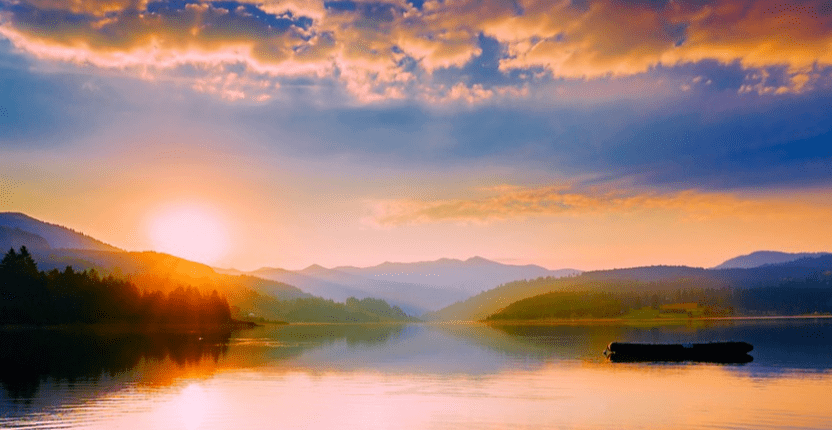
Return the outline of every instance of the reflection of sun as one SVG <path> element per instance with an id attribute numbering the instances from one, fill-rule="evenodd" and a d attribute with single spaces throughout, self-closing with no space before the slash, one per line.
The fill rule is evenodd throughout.
<path id="1" fill-rule="evenodd" d="M 182 205 L 164 208 L 152 217 L 149 227 L 149 234 L 155 250 L 188 259 L 205 263 L 212 263 L 224 255 L 227 249 L 227 235 L 225 226 L 211 209 L 197 205 Z"/>
<path id="2" fill-rule="evenodd" d="M 176 400 L 175 410 L 184 428 L 190 430 L 200 428 L 205 420 L 207 401 L 207 397 L 204 389 L 196 383 L 193 383 L 184 388 Z"/>

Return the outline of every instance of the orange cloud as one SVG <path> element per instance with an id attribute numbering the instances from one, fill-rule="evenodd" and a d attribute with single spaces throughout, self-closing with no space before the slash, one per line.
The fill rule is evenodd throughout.
<path id="1" fill-rule="evenodd" d="M 730 1 L 726 0 L 696 7 L 678 2 L 669 2 L 658 8 L 628 5 L 622 2 L 606 1 L 591 2 L 586 11 L 576 12 L 562 3 L 555 6 L 558 13 L 550 13 L 545 1 L 530 1 L 522 3 L 528 10 L 523 16 L 485 22 L 484 31 L 508 43 L 510 56 L 501 62 L 501 67 L 505 69 L 544 66 L 557 76 L 578 78 L 641 73 L 658 64 L 670 65 L 705 60 L 715 60 L 725 63 L 739 62 L 747 67 L 788 66 L 796 75 L 818 63 L 832 64 L 832 16 L 822 10 L 822 1 L 781 2 L 777 4 L 763 1 Z"/>
<path id="2" fill-rule="evenodd" d="M 832 63 L 832 15 L 822 0 L 772 2 L 748 0 L 715 0 L 698 4 L 671 1 L 661 4 L 597 0 L 578 6 L 570 0 L 488 0 L 426 1 L 420 10 L 405 1 L 371 2 L 360 0 L 343 9 L 312 0 L 243 0 L 235 11 L 206 3 L 194 3 L 162 13 L 149 11 L 147 0 L 28 0 L 1 9 L 0 33 L 19 49 L 40 58 L 125 70 L 139 70 L 142 77 L 155 78 L 184 65 L 208 65 L 208 69 L 227 64 L 240 64 L 256 73 L 277 78 L 300 75 L 341 80 L 345 88 L 359 99 L 368 101 L 412 96 L 413 89 L 444 85 L 449 90 L 441 97 L 453 99 L 451 92 L 472 94 L 481 99 L 492 89 L 481 89 L 460 75 L 459 82 L 433 82 L 436 70 L 463 66 L 482 53 L 480 34 L 498 40 L 503 51 L 498 64 L 503 72 L 536 68 L 560 78 L 589 79 L 639 74 L 659 65 L 675 65 L 706 60 L 740 64 L 755 72 L 768 67 L 786 67 L 787 83 L 753 81 L 740 90 L 762 93 L 804 92 L 825 76 L 817 68 Z M 283 24 L 276 24 L 250 12 L 253 7 Z"/>
<path id="3" fill-rule="evenodd" d="M 493 189 L 487 196 L 472 199 L 422 200 L 382 200 L 369 203 L 370 216 L 364 220 L 367 224 L 383 227 L 443 222 L 479 223 L 537 216 L 573 216 L 615 214 L 622 215 L 650 211 L 659 211 L 697 220 L 716 218 L 740 219 L 765 213 L 771 216 L 796 218 L 818 210 L 814 207 L 790 200 L 744 198 L 730 193 L 702 192 L 691 190 L 669 193 L 625 191 L 580 190 L 570 186 L 551 186 L 538 188 L 506 187 Z"/>
<path id="4" fill-rule="evenodd" d="M 28 0 L 27 2 L 41 10 L 50 11 L 68 11 L 77 14 L 91 14 L 97 16 L 102 16 L 108 13 L 126 10 L 142 10 L 146 8 L 147 0 Z"/>

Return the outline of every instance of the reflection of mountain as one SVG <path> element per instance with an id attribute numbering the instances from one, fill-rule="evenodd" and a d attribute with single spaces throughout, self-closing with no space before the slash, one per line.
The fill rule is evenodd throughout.
<path id="1" fill-rule="evenodd" d="M 441 324 L 436 326 L 444 332 L 470 341 L 499 353 L 510 356 L 517 360 L 525 360 L 530 359 L 538 361 L 563 360 L 580 360 L 601 361 L 604 357 L 600 354 L 609 342 L 620 337 L 621 327 L 612 326 L 520 325 Z"/>
<path id="2" fill-rule="evenodd" d="M 240 336 L 233 341 L 240 345 L 280 345 L 278 349 L 281 356 L 288 356 L 343 340 L 348 345 L 358 347 L 369 347 L 377 345 L 382 345 L 401 335 L 406 324 L 342 324 L 332 325 L 310 324 L 297 324 L 274 326 L 267 326 L 240 333 Z"/>
<path id="3" fill-rule="evenodd" d="M 33 397 L 37 392 L 41 383 L 47 380 L 71 382 L 81 380 L 94 381 L 104 377 L 111 378 L 129 371 L 143 362 L 153 364 L 159 373 L 164 373 L 178 367 L 197 364 L 204 360 L 215 363 L 227 350 L 230 332 L 180 333 L 96 333 L 90 332 L 29 329 L 0 331 L 0 383 L 11 399 L 25 399 Z M 149 375 L 155 372 L 145 371 Z"/>
<path id="4" fill-rule="evenodd" d="M 144 385 L 168 385 L 180 375 L 211 374 L 221 368 L 260 366 L 277 360 L 288 359 L 340 342 L 352 348 L 362 349 L 383 345 L 400 336 L 405 326 L 398 324 L 310 325 L 271 325 L 243 331 L 163 332 L 148 333 L 99 330 L 71 331 L 67 330 L 17 329 L 0 330 L 0 398 L 27 401 L 37 395 L 40 387 L 44 382 L 73 384 L 78 381 L 117 388 L 127 381 Z"/>
<path id="5" fill-rule="evenodd" d="M 832 365 L 832 356 L 828 352 L 832 342 L 832 320 L 771 320 L 767 321 L 711 321 L 685 325 L 670 325 L 655 327 L 646 327 L 618 325 L 490 325 L 487 329 L 499 334 L 487 334 L 484 329 L 447 330 L 458 336 L 470 339 L 489 348 L 518 357 L 530 357 L 604 362 L 603 350 L 611 341 L 655 343 L 699 343 L 733 341 L 744 341 L 754 345 L 754 350 L 749 354 L 755 358 L 751 365 L 731 366 L 733 370 L 747 372 L 762 376 L 770 376 L 799 369 L 812 371 L 829 369 Z"/>

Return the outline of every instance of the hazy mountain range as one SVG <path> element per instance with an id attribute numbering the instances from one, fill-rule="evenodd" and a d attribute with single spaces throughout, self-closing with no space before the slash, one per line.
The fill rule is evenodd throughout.
<path id="1" fill-rule="evenodd" d="M 422 318 L 439 321 L 462 320 L 480 320 L 517 301 L 538 295 L 561 291 L 597 291 L 624 292 L 628 291 L 657 292 L 698 288 L 722 288 L 741 289 L 777 286 L 788 281 L 802 281 L 815 276 L 829 276 L 832 272 L 832 254 L 821 253 L 814 257 L 802 257 L 795 253 L 795 259 L 780 263 L 766 263 L 756 267 L 744 268 L 709 269 L 680 266 L 653 266 L 584 272 L 579 275 L 563 278 L 542 278 L 511 282 L 481 293 L 437 311 L 426 314 Z"/>
<path id="2" fill-rule="evenodd" d="M 41 270 L 63 269 L 69 265 L 78 270 L 94 269 L 103 275 L 111 275 L 128 278 L 146 288 L 169 291 L 179 286 L 189 285 L 208 291 L 215 289 L 228 296 L 233 305 L 235 298 L 248 297 L 251 291 L 268 295 L 282 300 L 307 297 L 311 295 L 291 285 L 245 275 L 230 275 L 217 273 L 214 269 L 206 265 L 166 254 L 154 252 L 127 252 L 80 233 L 64 227 L 43 222 L 19 213 L 0 213 L 0 249 L 5 250 L 27 246 Z"/>
<path id="3" fill-rule="evenodd" d="M 82 249 L 116 252 L 124 251 L 118 248 L 107 244 L 81 233 L 65 227 L 41 221 L 20 213 L 8 212 L 0 213 L 0 226 L 19 230 L 39 236 L 45 240 L 51 248 Z"/>
<path id="4" fill-rule="evenodd" d="M 369 297 L 380 298 L 400 307 L 410 314 L 418 315 L 439 309 L 478 293 L 494 288 L 504 283 L 521 279 L 532 279 L 540 277 L 557 277 L 577 275 L 580 271 L 572 269 L 550 270 L 534 265 L 508 265 L 477 257 L 463 260 L 445 258 L 434 261 L 407 263 L 396 263 L 386 262 L 375 266 L 363 268 L 348 266 L 337 267 L 330 269 L 315 265 L 296 271 L 274 268 L 262 268 L 245 274 L 290 284 L 314 295 L 343 302 L 347 297 L 365 298 Z M 223 271 L 227 273 L 242 273 L 235 271 Z"/>
<path id="5" fill-rule="evenodd" d="M 232 300 L 244 290 L 249 289 L 283 300 L 294 298 L 315 296 L 342 302 L 349 297 L 364 298 L 379 298 L 400 307 L 412 316 L 439 309 L 506 282 L 548 276 L 556 277 L 574 275 L 581 272 L 571 269 L 552 271 L 536 265 L 507 265 L 476 257 L 467 260 L 443 259 L 428 262 L 402 263 L 386 262 L 376 266 L 364 268 L 346 266 L 329 269 L 316 265 L 297 271 L 274 268 L 264 268 L 249 272 L 219 269 L 166 254 L 151 252 L 127 252 L 68 228 L 44 222 L 20 213 L 0 213 L 0 248 L 5 249 L 27 246 L 35 256 L 41 270 L 62 269 L 70 265 L 79 270 L 95 269 L 102 273 L 128 277 L 150 288 L 167 290 L 183 284 L 221 290 Z"/>
<path id="6" fill-rule="evenodd" d="M 93 268 L 105 274 L 128 277 L 144 287 L 168 290 L 180 285 L 191 285 L 201 288 L 217 289 L 227 295 L 232 302 L 248 303 L 263 302 L 257 295 L 264 295 L 281 300 L 314 296 L 343 302 L 349 297 L 382 299 L 405 310 L 409 314 L 436 320 L 457 320 L 480 319 L 518 300 L 561 289 L 576 288 L 627 288 L 628 283 L 637 282 L 640 289 L 682 288 L 686 286 L 743 288 L 766 285 L 786 279 L 801 279 L 819 271 L 832 269 L 832 253 L 789 253 L 762 251 L 730 259 L 712 269 L 677 266 L 656 266 L 583 272 L 573 269 L 550 270 L 534 265 L 508 265 L 477 257 L 465 260 L 449 259 L 410 263 L 385 263 L 365 268 L 346 266 L 327 268 L 315 265 L 296 271 L 274 268 L 263 268 L 249 272 L 214 268 L 170 255 L 153 252 L 127 252 L 70 229 L 40 221 L 19 213 L 0 213 L 0 248 L 5 249 L 25 245 L 31 250 L 42 270 L 61 269 L 69 265 L 81 270 Z"/>
<path id="7" fill-rule="evenodd" d="M 819 257 L 830 254 L 826 253 L 789 253 L 774 251 L 758 251 L 750 254 L 736 257 L 728 260 L 713 268 L 718 269 L 741 268 L 752 268 L 772 264 L 777 264 L 789 262 L 804 258 L 812 258 Z"/>

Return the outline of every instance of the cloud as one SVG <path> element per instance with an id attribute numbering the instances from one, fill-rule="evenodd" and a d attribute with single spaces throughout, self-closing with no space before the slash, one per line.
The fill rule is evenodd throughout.
<path id="1" fill-rule="evenodd" d="M 462 223 L 484 223 L 532 217 L 570 217 L 591 215 L 602 216 L 623 216 L 636 213 L 663 212 L 698 221 L 716 218 L 740 219 L 765 213 L 769 216 L 798 218 L 814 208 L 794 201 L 773 199 L 744 198 L 736 194 L 690 190 L 674 192 L 640 191 L 632 189 L 613 189 L 589 188 L 572 185 L 557 185 L 535 188 L 507 186 L 486 190 L 486 195 L 477 198 L 424 200 L 408 199 L 380 200 L 368 202 L 367 206 L 370 213 L 364 220 L 365 224 L 381 228 L 397 226 L 447 222 Z"/>
<path id="2" fill-rule="evenodd" d="M 300 76 L 337 81 L 360 102 L 412 98 L 433 102 L 454 99 L 485 100 L 514 91 L 515 97 L 526 97 L 523 88 L 540 80 L 541 72 L 554 79 L 605 79 L 651 73 L 654 69 L 711 61 L 727 66 L 738 63 L 752 74 L 738 91 L 765 94 L 801 93 L 814 90 L 819 82 L 829 79 L 828 65 L 832 64 L 832 16 L 824 1 L 792 0 L 774 4 L 766 1 L 704 0 L 696 2 L 596 0 L 577 2 L 569 0 L 490 0 L 426 1 L 417 7 L 403 0 L 376 1 L 242 0 L 237 2 L 114 0 L 0 0 L 0 33 L 18 49 L 38 58 L 117 70 L 147 79 L 195 79 L 194 88 L 210 88 L 203 83 L 230 66 L 238 67 L 238 82 L 271 79 L 273 84 Z M 270 99 L 281 85 L 274 85 L 266 92 L 241 86 L 232 98 L 228 91 L 210 90 L 222 98 Z M 772 66 L 784 68 L 784 79 L 775 86 L 764 76 Z M 506 78 L 496 84 L 492 74 L 501 73 Z"/>
<path id="3" fill-rule="evenodd" d="M 578 10 L 565 1 L 551 6 L 549 1 L 523 1 L 525 12 L 522 16 L 505 16 L 482 23 L 485 32 L 508 44 L 510 56 L 501 62 L 502 69 L 544 66 L 556 76 L 567 77 L 621 76 L 645 72 L 659 64 L 670 65 L 716 60 L 724 64 L 739 62 L 748 68 L 763 68 L 773 66 L 786 66 L 802 83 L 791 89 L 801 91 L 806 80 L 805 72 L 813 69 L 816 64 L 831 64 L 832 52 L 828 48 L 832 39 L 832 18 L 824 8 L 822 1 L 797 1 L 773 3 L 762 1 L 658 2 L 651 4 L 637 2 L 605 1 L 589 2 L 586 10 Z"/>

